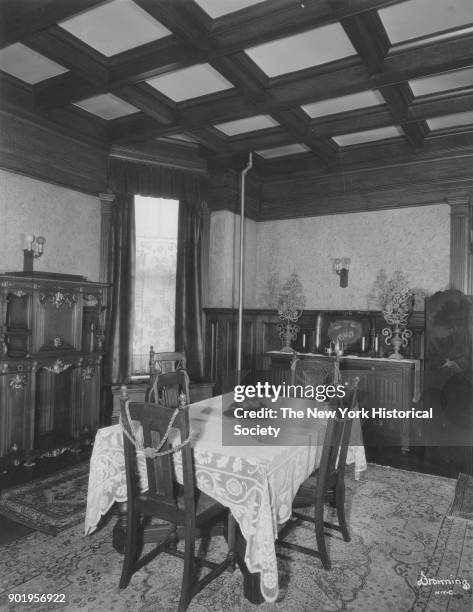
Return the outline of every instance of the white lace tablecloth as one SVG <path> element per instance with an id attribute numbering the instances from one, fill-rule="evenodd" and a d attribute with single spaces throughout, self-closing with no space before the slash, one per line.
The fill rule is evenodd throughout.
<path id="1" fill-rule="evenodd" d="M 222 417 L 222 397 L 216 397 L 190 405 L 191 441 L 194 451 L 196 482 L 198 488 L 228 508 L 238 523 L 247 543 L 245 561 L 250 572 L 259 572 L 261 576 L 261 589 L 263 597 L 271 603 L 278 597 L 278 579 L 275 543 L 278 533 L 278 527 L 290 518 L 292 502 L 301 484 L 319 463 L 323 445 L 326 422 L 319 419 L 309 431 L 306 427 L 302 435 L 307 436 L 307 444 L 302 446 L 271 446 L 256 444 L 249 446 L 222 446 Z M 102 515 L 106 513 L 115 502 L 123 502 L 127 500 L 122 433 L 120 424 L 100 429 L 97 433 L 91 458 L 85 526 L 85 533 L 90 534 L 95 530 Z M 367 467 L 363 446 L 354 446 L 349 449 L 347 463 L 355 463 L 355 476 Z M 147 489 L 147 480 L 144 456 L 139 459 L 143 490 Z M 177 478 L 182 478 L 177 452 L 176 470 Z"/>

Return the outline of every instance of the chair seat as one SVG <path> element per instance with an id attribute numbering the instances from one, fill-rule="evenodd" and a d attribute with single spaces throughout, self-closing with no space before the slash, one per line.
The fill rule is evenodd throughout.
<path id="1" fill-rule="evenodd" d="M 184 493 L 182 489 L 177 496 L 175 505 L 171 506 L 158 497 L 146 494 L 138 496 L 136 499 L 137 511 L 144 514 L 149 515 L 155 514 L 158 510 L 162 512 L 163 506 L 167 506 L 168 510 L 168 521 L 181 526 L 185 524 L 185 508 Z M 200 527 L 211 520 L 226 512 L 226 508 L 212 498 L 202 492 L 198 491 L 196 495 L 196 502 L 195 521 L 196 527 Z"/>
<path id="2" fill-rule="evenodd" d="M 319 471 L 315 470 L 302 484 L 295 497 L 293 503 L 293 507 L 301 507 L 309 505 L 313 505 L 317 489 L 317 485 L 319 476 Z M 324 495 L 325 493 L 325 500 L 332 500 L 336 493 L 337 477 L 337 473 L 328 475 L 327 474 Z"/>

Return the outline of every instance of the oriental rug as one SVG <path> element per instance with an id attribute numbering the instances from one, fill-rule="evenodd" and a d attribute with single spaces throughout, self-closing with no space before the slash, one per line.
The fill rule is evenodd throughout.
<path id="1" fill-rule="evenodd" d="M 54 535 L 82 521 L 84 517 L 87 497 L 87 491 L 89 463 L 82 463 L 73 467 L 45 478 L 32 481 L 22 485 L 6 489 L 0 494 L 0 514 L 30 528 Z"/>
<path id="2" fill-rule="evenodd" d="M 279 567 L 280 594 L 277 603 L 255 606 L 244 599 L 241 572 L 225 573 L 200 592 L 191 602 L 188 612 L 446 612 L 471 612 L 472 606 L 472 584 L 472 521 L 446 517 L 454 496 L 455 480 L 370 465 L 357 483 L 351 476 L 347 477 L 347 516 L 352 539 L 347 544 L 336 531 L 327 541 L 333 570 L 324 571 L 318 559 L 283 549 Z M 38 532 L 3 547 L 0 559 L 0 606 L 13 610 L 21 609 L 16 605 L 8 606 L 8 594 L 64 593 L 66 603 L 32 603 L 27 606 L 28 611 L 62 610 L 100 612 L 173 612 L 177 610 L 182 574 L 182 560 L 163 554 L 134 575 L 127 589 L 119 591 L 118 584 L 123 559 L 111 546 L 113 521 L 108 521 L 101 530 L 90 536 L 83 536 L 83 526 L 76 526 L 52 538 Z M 293 534 L 296 541 L 315 548 L 315 537 L 308 523 L 297 528 Z M 213 538 L 209 552 L 211 558 L 218 559 L 226 548 L 223 538 Z M 439 584 L 439 580 L 453 580 L 454 584 Z M 326 520 L 334 522 L 331 509 Z"/>

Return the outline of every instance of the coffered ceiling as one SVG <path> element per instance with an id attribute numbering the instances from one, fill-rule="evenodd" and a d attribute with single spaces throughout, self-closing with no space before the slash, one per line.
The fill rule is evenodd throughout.
<path id="1" fill-rule="evenodd" d="M 420 160 L 441 157 L 454 146 L 473 147 L 473 0 L 101 0 L 2 0 L 0 7 L 2 23 L 0 58 L 2 109 L 31 114 L 69 134 L 112 151 L 145 151 L 147 156 L 163 149 L 180 151 L 180 158 L 199 159 L 207 165 L 239 165 L 253 151 L 256 170 L 270 182 L 295 173 L 340 173 L 356 168 L 399 163 L 401 157 Z"/>

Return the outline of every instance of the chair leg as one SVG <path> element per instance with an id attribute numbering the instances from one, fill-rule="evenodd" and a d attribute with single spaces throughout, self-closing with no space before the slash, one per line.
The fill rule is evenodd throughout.
<path id="1" fill-rule="evenodd" d="M 336 506 L 338 519 L 342 535 L 345 541 L 348 542 L 351 540 L 346 521 L 345 512 L 345 488 L 342 482 L 341 486 L 337 486 L 336 495 Z"/>
<path id="2" fill-rule="evenodd" d="M 184 565 L 182 582 L 181 587 L 181 595 L 178 608 L 178 612 L 184 612 L 187 608 L 190 602 L 191 589 L 194 579 L 193 573 L 194 569 L 195 541 L 195 527 L 186 529 L 185 538 Z"/>
<path id="3" fill-rule="evenodd" d="M 118 588 L 123 589 L 127 587 L 134 572 L 134 566 L 136 562 L 138 551 L 138 543 L 137 539 L 138 533 L 138 517 L 135 515 L 133 520 L 127 520 L 127 527 L 124 557 L 121 576 Z"/>
<path id="4" fill-rule="evenodd" d="M 321 504 L 316 504 L 315 511 L 315 528 L 316 538 L 318 550 L 321 560 L 324 569 L 329 570 L 331 569 L 331 563 L 326 546 L 324 530 L 324 507 L 323 503 Z"/>
<path id="5" fill-rule="evenodd" d="M 236 557 L 235 553 L 236 543 L 236 521 L 229 510 L 227 521 L 227 537 L 228 555 L 234 557 L 230 566 L 230 571 L 233 572 L 236 567 Z"/>

